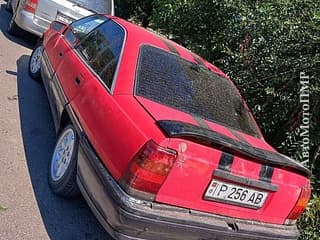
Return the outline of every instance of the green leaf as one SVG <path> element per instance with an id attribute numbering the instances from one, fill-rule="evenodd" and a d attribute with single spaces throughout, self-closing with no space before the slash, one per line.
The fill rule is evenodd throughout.
<path id="1" fill-rule="evenodd" d="M 0 212 L 5 211 L 9 208 L 5 206 L 0 204 Z"/>

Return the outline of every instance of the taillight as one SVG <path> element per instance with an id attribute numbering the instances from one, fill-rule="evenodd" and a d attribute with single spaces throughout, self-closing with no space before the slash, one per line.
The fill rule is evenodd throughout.
<path id="1" fill-rule="evenodd" d="M 285 222 L 286 225 L 294 224 L 303 212 L 307 206 L 308 202 L 310 198 L 311 193 L 311 189 L 310 182 L 308 185 L 302 188 L 300 193 L 299 198 L 295 206 L 290 213 L 287 218 Z"/>
<path id="2" fill-rule="evenodd" d="M 149 200 L 154 200 L 155 196 L 164 182 L 176 160 L 177 154 L 174 150 L 168 149 L 157 145 L 154 141 L 150 140 L 140 150 L 131 161 L 126 171 L 122 177 L 120 181 L 121 186 L 125 189 L 127 193 L 136 197 Z"/>
<path id="3" fill-rule="evenodd" d="M 38 0 L 27 0 L 24 5 L 23 8 L 25 10 L 31 13 L 35 13 L 36 9 L 38 5 Z"/>

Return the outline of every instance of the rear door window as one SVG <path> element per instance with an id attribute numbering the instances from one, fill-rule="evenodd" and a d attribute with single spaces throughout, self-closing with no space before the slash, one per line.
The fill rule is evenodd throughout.
<path id="1" fill-rule="evenodd" d="M 93 70 L 101 79 L 110 90 L 117 65 L 119 60 L 123 44 L 125 34 L 123 29 L 117 24 L 114 21 L 110 20 L 101 25 L 95 29 L 84 39 L 76 46 L 76 49 L 83 58 Z"/>
<path id="2" fill-rule="evenodd" d="M 65 38 L 69 43 L 69 44 L 73 45 L 82 40 L 86 37 L 89 32 L 90 32 L 99 25 L 108 20 L 108 18 L 102 15 L 91 15 L 93 16 L 86 17 L 72 23 L 64 34 Z"/>
<path id="3" fill-rule="evenodd" d="M 254 122 L 245 106 L 244 102 L 231 82 L 227 79 L 205 68 L 193 63 L 186 61 L 178 56 L 148 45 L 143 45 L 140 50 L 139 61 L 136 76 L 135 94 L 144 97 L 148 99 L 190 114 L 243 132 L 250 135 L 259 136 L 258 131 Z"/>

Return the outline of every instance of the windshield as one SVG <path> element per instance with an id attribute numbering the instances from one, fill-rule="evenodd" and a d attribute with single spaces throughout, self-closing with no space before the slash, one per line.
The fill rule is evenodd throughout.
<path id="1" fill-rule="evenodd" d="M 102 13 L 111 14 L 112 10 L 111 12 L 112 5 L 110 0 L 69 0 L 79 6 L 83 7 L 89 10 L 92 10 L 97 13 Z"/>
<path id="2" fill-rule="evenodd" d="M 254 122 L 246 108 L 242 99 L 239 95 L 235 88 L 229 80 L 207 69 L 198 65 L 187 61 L 175 55 L 151 46 L 145 45 L 140 48 L 140 53 L 136 79 L 135 94 L 190 114 L 225 126 L 254 136 L 260 136 Z"/>

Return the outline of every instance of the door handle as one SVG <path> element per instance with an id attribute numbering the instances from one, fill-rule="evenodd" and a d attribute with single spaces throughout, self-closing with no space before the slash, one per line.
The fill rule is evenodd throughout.
<path id="1" fill-rule="evenodd" d="M 78 85 L 80 85 L 81 81 L 77 76 L 75 79 L 75 83 Z"/>

